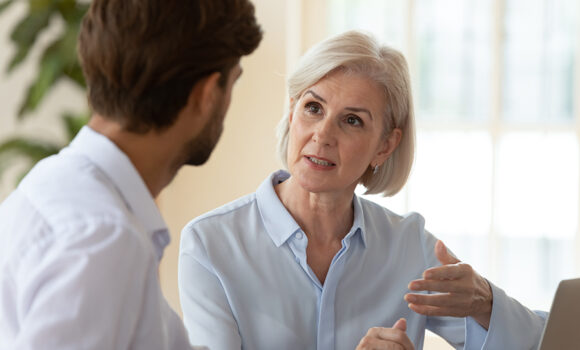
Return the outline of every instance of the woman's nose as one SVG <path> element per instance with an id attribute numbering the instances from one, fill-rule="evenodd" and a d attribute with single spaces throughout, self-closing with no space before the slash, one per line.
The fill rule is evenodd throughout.
<path id="1" fill-rule="evenodd" d="M 313 134 L 313 141 L 322 145 L 330 146 L 335 143 L 335 134 L 336 132 L 334 124 L 330 118 L 326 118 L 317 123 L 317 124 Z"/>

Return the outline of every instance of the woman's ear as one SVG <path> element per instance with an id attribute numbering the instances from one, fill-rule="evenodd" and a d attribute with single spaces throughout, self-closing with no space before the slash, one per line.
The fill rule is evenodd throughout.
<path id="1" fill-rule="evenodd" d="M 294 98 L 290 98 L 289 103 L 289 107 L 288 105 L 289 111 L 289 123 L 291 123 L 293 118 L 293 114 L 295 105 L 295 102 Z"/>
<path id="2" fill-rule="evenodd" d="M 402 130 L 398 128 L 394 128 L 391 132 L 386 138 L 382 140 L 377 153 L 372 163 L 370 164 L 382 165 L 392 154 L 398 146 L 402 138 Z"/>

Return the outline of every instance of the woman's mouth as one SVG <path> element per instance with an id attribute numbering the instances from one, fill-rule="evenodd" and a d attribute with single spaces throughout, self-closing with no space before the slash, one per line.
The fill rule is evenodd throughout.
<path id="1" fill-rule="evenodd" d="M 316 165 L 325 166 L 335 166 L 336 164 L 329 161 L 311 156 L 307 156 L 306 158 Z"/>

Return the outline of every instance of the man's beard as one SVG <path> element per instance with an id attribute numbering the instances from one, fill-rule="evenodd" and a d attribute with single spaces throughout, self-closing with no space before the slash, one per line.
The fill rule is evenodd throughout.
<path id="1" fill-rule="evenodd" d="M 197 166 L 203 164 L 208 160 L 220 137 L 223 129 L 223 122 L 225 114 L 225 110 L 222 115 L 221 104 L 217 104 L 210 118 L 200 133 L 186 144 L 184 148 L 185 156 L 185 164 Z"/>

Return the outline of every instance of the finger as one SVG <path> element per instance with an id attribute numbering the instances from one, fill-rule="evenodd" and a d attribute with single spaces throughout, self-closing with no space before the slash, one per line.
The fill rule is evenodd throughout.
<path id="1" fill-rule="evenodd" d="M 379 327 L 372 327 L 367 333 L 365 337 L 379 339 L 386 342 L 384 344 L 390 343 L 399 344 L 405 349 L 413 349 L 413 345 L 405 332 L 400 329 Z M 379 347 L 379 349 L 383 349 L 383 347 Z M 384 347 L 384 349 L 388 349 L 388 347 Z M 400 319 L 396 324 L 399 323 Z"/>
<path id="2" fill-rule="evenodd" d="M 455 264 L 451 264 L 435 267 L 430 268 L 424 271 L 423 276 L 424 279 L 451 280 L 455 279 L 459 279 L 470 273 L 472 269 L 470 265 L 463 263 L 459 263 Z"/>
<path id="3" fill-rule="evenodd" d="M 409 293 L 404 296 L 405 301 L 412 304 L 419 305 L 442 307 L 453 308 L 462 308 L 465 306 L 467 298 L 461 296 L 461 295 L 445 293 L 431 294 L 417 294 Z"/>
<path id="4" fill-rule="evenodd" d="M 376 339 L 369 339 L 368 341 L 366 337 L 361 340 L 361 341 L 355 350 L 408 350 L 399 344 L 388 342 L 382 340 Z"/>
<path id="5" fill-rule="evenodd" d="M 407 319 L 401 318 L 393 325 L 394 330 L 395 329 L 398 329 L 404 332 L 406 332 L 407 325 L 406 320 Z"/>
<path id="6" fill-rule="evenodd" d="M 397 328 L 380 328 L 379 337 L 384 340 L 394 342 L 401 345 L 404 349 L 411 350 L 415 348 L 412 343 L 408 337 L 405 331 Z M 403 322 L 406 330 L 406 320 L 402 319 L 395 323 L 396 326 L 400 322 L 399 327 Z"/>
<path id="7" fill-rule="evenodd" d="M 445 308 L 434 306 L 422 305 L 412 304 L 408 304 L 408 307 L 413 311 L 419 314 L 427 316 L 444 316 L 459 317 L 463 317 L 467 315 L 462 310 L 456 309 Z"/>
<path id="8" fill-rule="evenodd" d="M 409 290 L 414 291 L 424 291 L 446 293 L 468 293 L 470 290 L 464 281 L 460 280 L 415 280 L 410 282 L 408 286 Z"/>
<path id="9" fill-rule="evenodd" d="M 455 264 L 461 261 L 457 259 L 457 258 L 450 253 L 444 243 L 440 240 L 438 240 L 435 245 L 435 254 L 438 260 L 444 265 L 451 264 Z"/>
<path id="10" fill-rule="evenodd" d="M 387 341 L 374 337 L 368 335 L 363 337 L 356 348 L 356 350 L 408 350 L 401 345 L 395 342 Z M 411 349 L 413 348 L 408 348 Z"/>

